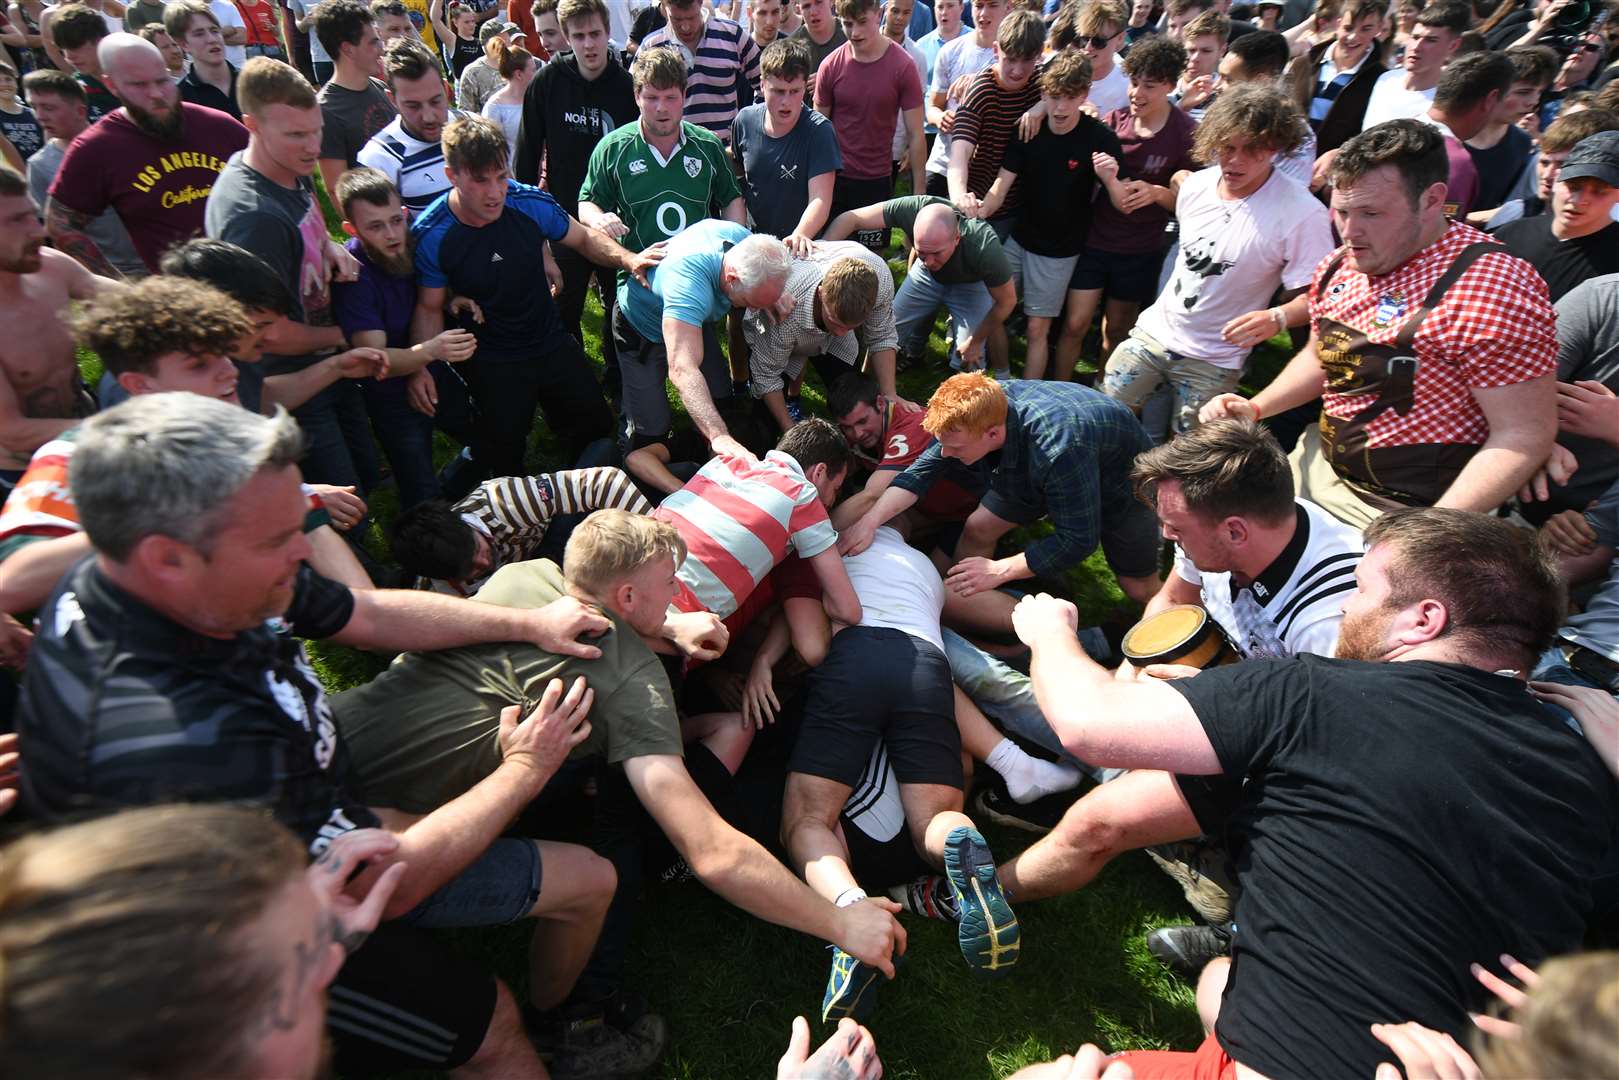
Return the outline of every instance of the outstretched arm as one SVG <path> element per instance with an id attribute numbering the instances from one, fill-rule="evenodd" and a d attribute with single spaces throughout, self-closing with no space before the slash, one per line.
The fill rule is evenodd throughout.
<path id="1" fill-rule="evenodd" d="M 1014 630 L 1031 651 L 1030 677 L 1038 704 L 1066 749 L 1084 761 L 1103 766 L 1160 769 L 1192 775 L 1220 774 L 1222 764 L 1188 699 L 1165 682 L 1154 680 L 1120 681 L 1086 654 L 1077 641 L 1077 611 L 1072 604 L 1043 593 L 1021 599 L 1013 614 Z"/>

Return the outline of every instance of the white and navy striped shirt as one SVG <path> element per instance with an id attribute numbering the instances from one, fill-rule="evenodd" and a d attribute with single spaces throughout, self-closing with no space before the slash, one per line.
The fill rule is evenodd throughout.
<path id="1" fill-rule="evenodd" d="M 428 142 L 418 139 L 404 128 L 402 116 L 396 118 L 368 140 L 357 155 L 358 164 L 377 169 L 389 177 L 400 194 L 402 205 L 415 217 L 451 186 L 445 171 L 442 145 L 439 140 Z M 468 115 L 458 110 L 451 110 L 446 124 Z"/>
<path id="2" fill-rule="evenodd" d="M 1229 573 L 1201 573 L 1177 546 L 1175 574 L 1201 588 L 1202 604 L 1245 658 L 1278 658 L 1307 653 L 1328 657 L 1334 654 L 1344 603 L 1356 587 L 1354 573 L 1365 547 L 1360 531 L 1342 523 L 1309 501 L 1297 500 L 1294 537 L 1276 559 L 1246 587 L 1234 587 Z"/>
<path id="3" fill-rule="evenodd" d="M 711 15 L 706 22 L 703 36 L 694 53 L 675 37 L 671 28 L 665 26 L 648 35 L 641 45 L 641 52 L 659 46 L 676 48 L 688 63 L 684 119 L 712 132 L 725 144 L 729 145 L 731 123 L 739 108 L 739 91 L 745 91 L 750 99 L 758 95 L 761 49 L 738 22 Z"/>

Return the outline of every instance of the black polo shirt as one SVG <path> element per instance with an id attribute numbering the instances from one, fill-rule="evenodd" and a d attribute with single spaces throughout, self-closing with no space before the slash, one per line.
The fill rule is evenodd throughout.
<path id="1" fill-rule="evenodd" d="M 267 807 L 317 854 L 336 836 L 354 828 L 378 825 L 376 817 L 344 788 L 349 763 L 320 683 L 298 638 L 326 638 L 340 631 L 352 615 L 354 600 L 348 588 L 301 567 L 287 614 L 225 640 L 197 634 L 163 616 L 106 579 L 92 555 L 70 572 L 44 607 L 24 680 L 16 721 L 27 759 L 22 768 L 22 798 L 29 814 L 47 820 L 161 802 L 236 802 Z"/>
<path id="2" fill-rule="evenodd" d="M 239 121 L 243 118 L 236 99 L 236 90 L 239 71 L 236 67 L 226 63 L 229 74 L 229 94 L 222 93 L 216 86 L 201 79 L 193 66 L 178 83 L 182 99 L 187 102 L 227 113 Z"/>

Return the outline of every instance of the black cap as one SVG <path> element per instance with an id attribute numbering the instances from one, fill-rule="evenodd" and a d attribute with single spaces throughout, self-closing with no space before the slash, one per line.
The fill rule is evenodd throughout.
<path id="1" fill-rule="evenodd" d="M 1614 187 L 1619 187 L 1619 131 L 1603 131 L 1586 137 L 1571 149 L 1559 173 L 1559 181 L 1588 177 L 1597 179 Z"/>

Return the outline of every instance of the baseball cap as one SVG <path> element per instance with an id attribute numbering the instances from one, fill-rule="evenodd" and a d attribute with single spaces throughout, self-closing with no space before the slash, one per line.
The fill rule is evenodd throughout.
<path id="1" fill-rule="evenodd" d="M 1615 187 L 1619 187 L 1619 131 L 1604 131 L 1589 136 L 1579 142 L 1570 150 L 1559 175 L 1560 182 L 1578 178 L 1594 178 Z"/>
<path id="2" fill-rule="evenodd" d="M 510 21 L 492 20 L 481 27 L 479 33 L 479 42 L 485 44 L 494 36 L 504 33 L 509 34 L 513 31 L 520 31 L 518 25 Z"/>

